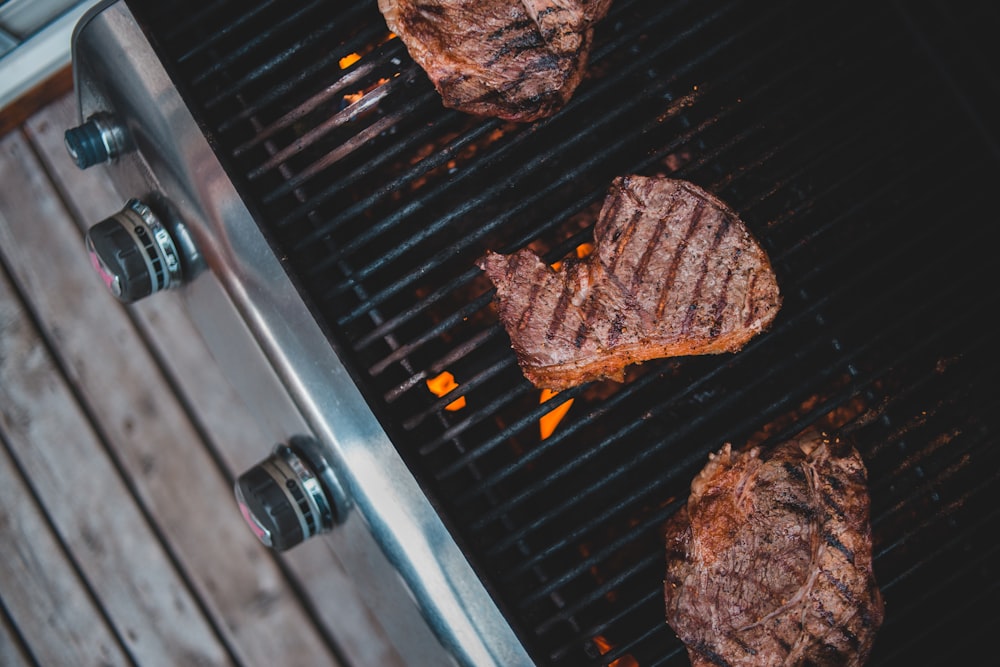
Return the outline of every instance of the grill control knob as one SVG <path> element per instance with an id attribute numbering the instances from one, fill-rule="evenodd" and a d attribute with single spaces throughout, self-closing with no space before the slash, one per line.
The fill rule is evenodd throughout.
<path id="1" fill-rule="evenodd" d="M 123 132 L 118 124 L 107 113 L 99 113 L 92 116 L 83 124 L 65 131 L 64 140 L 67 151 L 79 169 L 85 169 L 95 165 L 113 160 L 122 152 L 125 144 Z"/>
<path id="2" fill-rule="evenodd" d="M 85 236 L 85 243 L 93 266 L 114 296 L 124 303 L 130 303 L 154 293 L 177 285 L 181 279 L 181 256 L 173 239 L 156 214 L 148 206 L 136 199 L 131 199 L 122 210 L 92 227 Z"/>
<path id="3" fill-rule="evenodd" d="M 278 551 L 284 551 L 315 535 L 330 531 L 336 522 L 341 521 L 346 508 L 342 490 L 331 470 L 323 460 L 314 441 L 304 438 L 297 438 L 288 445 L 281 444 L 275 447 L 271 456 L 238 477 L 234 489 L 240 512 L 252 531 L 263 544 Z"/>

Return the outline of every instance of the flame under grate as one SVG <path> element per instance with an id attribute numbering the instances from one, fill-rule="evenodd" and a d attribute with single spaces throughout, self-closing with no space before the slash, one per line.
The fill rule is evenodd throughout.
<path id="1" fill-rule="evenodd" d="M 260 225 L 282 255 L 401 452 L 539 665 L 685 665 L 685 650 L 664 621 L 662 524 L 685 499 L 691 479 L 722 442 L 773 442 L 814 422 L 854 436 L 869 468 L 878 577 L 889 608 L 870 665 L 901 665 L 959 659 L 989 648 L 999 617 L 988 597 L 995 593 L 1000 509 L 996 344 L 984 316 L 999 305 L 988 244 L 997 219 L 991 202 L 1000 160 L 991 104 L 998 86 L 990 35 L 1000 18 L 987 2 L 957 17 L 941 2 L 914 10 L 851 2 L 828 5 L 617 1 L 597 32 L 588 78 L 560 115 L 525 126 L 449 112 L 399 40 L 388 34 L 374 2 L 138 2 L 129 2 Z M 786 300 L 773 329 L 736 355 L 656 361 L 631 370 L 626 384 L 596 383 L 544 398 L 521 377 L 505 334 L 489 307 L 492 290 L 472 262 L 487 248 L 505 252 L 530 244 L 553 263 L 589 241 L 596 212 L 612 177 L 627 173 L 661 173 L 691 180 L 716 193 L 738 210 L 771 256 Z M 541 432 L 538 421 L 570 400 L 560 421 Z"/>

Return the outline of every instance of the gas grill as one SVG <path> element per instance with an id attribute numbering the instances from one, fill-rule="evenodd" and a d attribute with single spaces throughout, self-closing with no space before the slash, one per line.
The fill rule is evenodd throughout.
<path id="1" fill-rule="evenodd" d="M 280 550 L 313 534 L 346 535 L 400 572 L 399 581 L 371 581 L 399 600 L 382 612 L 422 619 L 434 640 L 413 648 L 414 664 L 663 666 L 689 664 L 684 647 L 664 621 L 662 525 L 685 502 L 691 480 L 722 443 L 770 445 L 813 425 L 854 440 L 869 470 L 876 573 L 888 610 L 868 665 L 951 664 L 989 653 L 996 628 L 1000 502 L 996 337 L 986 318 L 1000 303 L 992 252 L 1000 155 L 996 30 L 1000 13 L 991 3 L 798 3 L 617 0 L 597 28 L 586 80 L 558 115 L 525 125 L 449 111 L 370 1 L 121 0 L 100 5 L 76 29 L 73 58 L 82 124 L 67 132 L 67 144 L 81 168 L 104 162 L 129 205 L 88 236 L 98 269 L 124 301 L 175 286 L 279 446 L 236 484 L 246 518 L 262 539 Z M 735 354 L 650 361 L 629 369 L 624 383 L 595 382 L 549 397 L 526 382 L 491 305 L 494 290 L 473 262 L 487 249 L 508 253 L 529 244 L 553 264 L 590 241 L 597 212 L 613 177 L 631 173 L 687 179 L 715 193 L 739 212 L 772 260 L 785 301 L 773 327 Z M 114 267 L 100 259 L 138 241 L 152 261 Z"/>

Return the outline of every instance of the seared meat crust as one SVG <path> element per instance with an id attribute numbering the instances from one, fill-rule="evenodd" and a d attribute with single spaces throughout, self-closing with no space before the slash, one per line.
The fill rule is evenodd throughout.
<path id="1" fill-rule="evenodd" d="M 673 516 L 666 529 L 666 621 L 686 644 L 693 667 L 747 667 L 804 665 L 858 667 L 866 661 L 884 616 L 883 600 L 872 570 L 872 542 L 866 469 L 858 451 L 847 443 L 811 431 L 767 451 L 734 452 L 727 443 L 694 479 L 686 506 Z"/>
<path id="2" fill-rule="evenodd" d="M 411 56 L 425 71 L 441 96 L 445 106 L 473 114 L 525 122 L 551 115 L 564 106 L 583 78 L 593 37 L 593 24 L 605 16 L 611 0 L 382 0 L 377 3 L 389 28 L 403 40 Z"/>
<path id="3" fill-rule="evenodd" d="M 524 375 L 538 387 L 560 390 L 603 377 L 623 381 L 626 366 L 659 357 L 736 352 L 773 322 L 782 301 L 768 258 L 736 214 L 712 194 L 684 180 L 631 176 L 616 178 L 595 224 L 594 253 L 582 260 L 566 260 L 557 272 L 527 248 L 508 255 L 489 252 L 477 262 L 497 288 L 495 303 L 500 320 L 507 330 Z"/>

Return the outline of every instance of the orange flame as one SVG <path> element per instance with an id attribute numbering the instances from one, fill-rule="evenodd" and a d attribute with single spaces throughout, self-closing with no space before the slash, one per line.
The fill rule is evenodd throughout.
<path id="1" fill-rule="evenodd" d="M 346 69 L 361 59 L 360 54 L 356 53 L 351 53 L 346 56 L 342 57 L 339 61 L 339 67 L 342 69 Z"/>
<path id="2" fill-rule="evenodd" d="M 367 94 L 379 87 L 389 82 L 389 79 L 383 77 L 379 79 L 377 83 L 363 90 L 359 90 L 353 93 L 345 93 L 342 98 L 349 104 L 353 104 L 359 102 Z"/>
<path id="3" fill-rule="evenodd" d="M 592 253 L 594 245 L 590 243 L 582 243 L 576 247 L 575 252 L 577 258 L 582 259 Z M 562 261 L 558 261 L 550 265 L 554 271 L 559 271 L 562 265 Z"/>
<path id="4" fill-rule="evenodd" d="M 569 399 L 542 416 L 539 421 L 540 433 L 541 439 L 546 439 L 552 434 L 558 425 L 565 416 L 572 404 L 574 399 Z M 558 392 L 547 389 L 543 389 L 541 393 L 539 402 L 544 403 L 558 394 Z"/>
<path id="5" fill-rule="evenodd" d="M 451 391 L 458 387 L 453 375 L 449 371 L 445 371 L 435 377 L 426 381 L 429 390 L 438 397 L 443 397 Z M 444 407 L 447 411 L 452 411 L 460 410 L 466 406 L 466 400 L 464 396 L 461 396 Z"/>
<path id="6" fill-rule="evenodd" d="M 608 667 L 639 667 L 639 663 L 630 655 L 626 655 L 609 663 Z M 597 646 L 602 656 L 615 647 L 607 639 L 600 635 L 593 638 L 593 642 Z"/>

